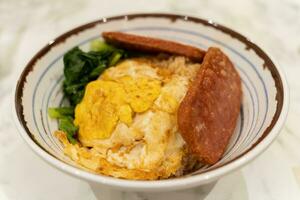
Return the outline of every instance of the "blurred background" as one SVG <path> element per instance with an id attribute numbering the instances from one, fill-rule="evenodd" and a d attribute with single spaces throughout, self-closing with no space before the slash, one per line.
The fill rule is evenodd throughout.
<path id="1" fill-rule="evenodd" d="M 11 105 L 13 88 L 18 76 L 31 57 L 48 42 L 63 33 L 79 25 L 108 16 L 140 12 L 162 12 L 184 14 L 209 19 L 229 27 L 243 34 L 263 48 L 283 69 L 287 76 L 291 91 L 290 112 L 286 124 L 278 138 L 267 151 L 253 162 L 235 173 L 221 179 L 209 194 L 202 194 L 200 189 L 165 195 L 160 196 L 164 199 L 260 199 L 300 199 L 300 133 L 299 129 L 300 107 L 300 0 L 228 0 L 224 1 L 212 0 L 94 0 L 0 0 L 0 199 L 14 199 L 30 200 L 45 199 L 73 199 L 96 199 L 95 195 L 86 183 L 62 173 L 47 164 L 39 158 L 27 147 L 18 134 L 11 119 Z M 136 193 L 117 193 L 106 191 L 101 199 L 149 199 L 154 197 Z"/>

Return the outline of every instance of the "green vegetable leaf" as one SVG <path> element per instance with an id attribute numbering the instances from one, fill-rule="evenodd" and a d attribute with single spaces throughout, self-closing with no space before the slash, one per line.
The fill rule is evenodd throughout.
<path id="1" fill-rule="evenodd" d="M 64 118 L 67 116 L 72 116 L 70 117 L 74 116 L 74 108 L 72 107 L 61 107 L 59 108 L 48 108 L 48 114 L 51 118 L 55 119 L 59 119 Z"/>
<path id="2" fill-rule="evenodd" d="M 121 52 L 117 52 L 117 51 L 113 53 L 111 57 L 109 62 L 109 66 L 113 66 L 114 65 L 121 59 L 122 55 L 122 53 Z"/>
<path id="3" fill-rule="evenodd" d="M 100 63 L 97 67 L 92 70 L 92 71 L 89 75 L 90 78 L 97 78 L 99 75 L 100 74 L 106 69 L 106 67 L 105 63 Z"/>
<path id="4" fill-rule="evenodd" d="M 78 130 L 78 126 L 77 128 L 73 123 L 73 118 L 71 117 L 67 117 L 59 119 L 59 130 L 60 130 L 66 133 L 67 135 L 68 140 L 73 144 L 77 143 L 76 142 L 76 141 L 75 137 Z"/>
<path id="5" fill-rule="evenodd" d="M 98 78 L 103 71 L 110 66 L 114 65 L 121 59 L 126 56 L 124 51 L 116 48 L 98 40 L 91 43 L 91 47 L 92 51 L 88 52 L 83 51 L 77 47 L 72 49 L 64 55 L 64 72 L 65 78 L 63 87 L 65 96 L 67 97 L 73 107 L 74 106 L 79 103 L 83 97 L 86 84 Z"/>
<path id="6" fill-rule="evenodd" d="M 70 83 L 71 83 L 78 80 L 80 77 L 83 71 L 84 71 L 85 61 L 80 58 L 83 52 L 77 47 L 75 47 L 64 55 L 64 60 L 63 58 L 64 64 L 64 68 L 65 82 Z"/>
<path id="7" fill-rule="evenodd" d="M 108 50 L 113 51 L 115 48 L 112 46 L 102 41 L 98 40 L 94 40 L 90 43 L 90 47 L 91 51 L 106 51 Z"/>

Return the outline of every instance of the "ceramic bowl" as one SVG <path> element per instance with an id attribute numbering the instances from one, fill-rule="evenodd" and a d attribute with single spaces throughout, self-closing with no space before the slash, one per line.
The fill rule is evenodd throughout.
<path id="1" fill-rule="evenodd" d="M 55 167 L 73 176 L 81 178 L 95 184 L 104 185 L 124 190 L 155 191 L 177 190 L 205 184 L 216 180 L 222 176 L 239 168 L 255 158 L 267 148 L 275 139 L 283 125 L 288 111 L 288 89 L 285 77 L 280 69 L 261 48 L 240 34 L 230 29 L 216 23 L 193 17 L 168 14 L 133 14 L 106 18 L 83 25 L 67 32 L 50 42 L 33 57 L 27 65 L 20 76 L 15 91 L 14 110 L 16 123 L 21 135 L 29 146 L 42 158 Z M 212 166 L 204 166 L 195 172 L 176 178 L 152 181 L 141 181 L 125 180 L 91 173 L 80 168 L 71 160 L 63 154 L 62 144 L 53 136 L 53 132 L 58 128 L 57 121 L 50 119 L 47 114 L 47 107 L 56 107 L 64 103 L 62 90 L 63 74 L 63 55 L 73 47 L 78 46 L 84 50 L 88 50 L 90 41 L 101 37 L 102 31 L 119 31 L 173 40 L 206 49 L 211 46 L 219 47 L 230 57 L 242 79 L 243 98 L 240 115 L 234 134 L 221 160 Z"/>

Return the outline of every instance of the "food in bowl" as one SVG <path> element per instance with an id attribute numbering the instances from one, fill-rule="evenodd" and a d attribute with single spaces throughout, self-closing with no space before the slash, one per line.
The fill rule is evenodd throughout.
<path id="1" fill-rule="evenodd" d="M 59 119 L 59 130 L 55 132 L 56 137 L 63 143 L 65 154 L 83 167 L 93 172 L 110 176 L 127 179 L 146 180 L 164 179 L 181 175 L 195 169 L 202 164 L 214 164 L 221 158 L 233 133 L 238 117 L 242 94 L 240 77 L 229 59 L 220 49 L 211 47 L 206 52 L 194 47 L 170 41 L 116 32 L 106 32 L 102 35 L 106 42 L 102 43 L 98 41 L 92 43 L 92 51 L 84 52 L 76 47 L 65 54 L 64 59 L 64 92 L 70 103 L 70 107 L 54 108 L 49 109 L 50 116 Z"/>

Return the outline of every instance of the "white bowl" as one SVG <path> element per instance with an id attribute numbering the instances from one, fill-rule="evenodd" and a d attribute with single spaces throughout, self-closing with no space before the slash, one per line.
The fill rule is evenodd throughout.
<path id="1" fill-rule="evenodd" d="M 284 123 L 288 110 L 288 89 L 286 80 L 282 72 L 265 53 L 256 45 L 240 34 L 230 29 L 212 22 L 197 18 L 185 16 L 165 14 L 133 14 L 102 19 L 76 28 L 62 35 L 49 43 L 33 57 L 23 71 L 16 86 L 14 106 L 15 120 L 20 133 L 28 145 L 42 158 L 57 168 L 72 175 L 94 183 L 109 186 L 123 190 L 156 191 L 176 190 L 193 187 L 211 182 L 230 172 L 237 169 L 252 160 L 265 150 L 277 136 Z M 48 118 L 47 113 L 47 107 L 56 107 L 63 103 L 62 83 L 63 79 L 63 55 L 73 47 L 79 46 L 83 49 L 88 49 L 88 43 L 95 38 L 100 38 L 102 31 L 120 31 L 145 35 L 167 39 L 189 44 L 205 49 L 211 46 L 218 46 L 230 57 L 242 78 L 243 100 L 241 112 L 235 132 L 223 157 L 219 162 L 211 166 L 206 166 L 192 173 L 181 177 L 164 180 L 148 181 L 141 181 L 125 180 L 91 173 L 77 167 L 75 163 L 63 154 L 62 146 L 52 133 L 57 129 L 57 122 Z"/>

